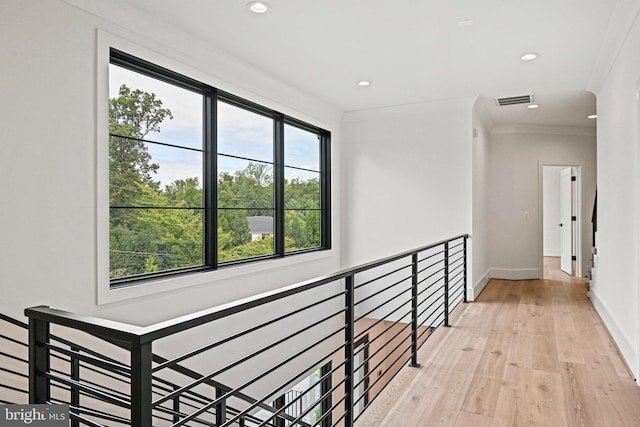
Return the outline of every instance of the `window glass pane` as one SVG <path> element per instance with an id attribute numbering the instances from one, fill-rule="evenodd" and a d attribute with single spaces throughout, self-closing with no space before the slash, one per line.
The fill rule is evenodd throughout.
<path id="1" fill-rule="evenodd" d="M 274 209 L 274 197 L 273 166 L 269 164 L 254 162 L 223 156 L 218 156 L 219 175 L 218 180 L 218 208 L 246 208 L 255 209 L 255 214 L 260 215 L 263 209 Z"/>
<path id="2" fill-rule="evenodd" d="M 257 256 L 273 254 L 275 250 L 273 231 L 273 224 L 274 210 L 261 210 L 259 215 L 256 211 L 230 208 L 218 210 L 218 261 L 222 262 L 238 260 Z"/>
<path id="3" fill-rule="evenodd" d="M 319 139 L 317 134 L 289 125 L 285 125 L 285 138 L 284 142 L 285 150 L 285 184 L 284 188 L 285 196 L 285 247 L 287 252 L 320 246 L 320 223 L 321 195 L 320 156 Z"/>
<path id="4" fill-rule="evenodd" d="M 285 205 L 287 209 L 320 209 L 320 174 L 315 172 L 302 171 L 298 169 L 285 168 Z"/>
<path id="5" fill-rule="evenodd" d="M 138 274 L 157 272 L 203 265 L 203 214 L 201 209 L 135 209 L 111 208 L 110 244 L 110 278 L 120 278 Z"/>
<path id="6" fill-rule="evenodd" d="M 113 136 L 110 136 L 110 148 L 112 152 L 112 160 L 110 174 L 110 186 L 111 206 L 115 207 L 130 206 L 142 206 L 203 207 L 202 174 L 202 152 L 187 150 Z M 148 154 L 148 163 L 151 169 L 149 179 L 139 182 L 135 175 L 136 170 L 131 170 L 130 163 L 117 161 L 119 151 L 129 149 L 133 144 Z"/>
<path id="7" fill-rule="evenodd" d="M 202 95 L 111 64 L 110 77 L 109 130 L 111 135 L 109 142 L 110 216 L 110 278 L 123 278 L 134 275 L 165 271 L 203 265 L 204 230 L 203 223 L 203 172 L 202 131 L 203 99 Z"/>
<path id="8" fill-rule="evenodd" d="M 273 119 L 266 117 L 221 101 L 217 102 L 218 125 L 217 136 L 218 153 L 230 155 L 273 163 L 273 140 L 274 128 Z"/>
<path id="9" fill-rule="evenodd" d="M 317 134 L 286 124 L 284 128 L 285 140 L 285 144 L 284 148 L 285 154 L 285 165 L 316 171 L 320 171 L 320 148 L 318 136 Z"/>
<path id="10" fill-rule="evenodd" d="M 289 252 L 297 250 L 312 248 L 320 246 L 320 210 L 307 209 L 309 210 L 285 210 L 285 251 Z"/>
<path id="11" fill-rule="evenodd" d="M 115 114 L 110 114 L 110 133 L 138 138 L 202 150 L 202 142 L 203 98 L 201 94 L 189 91 L 184 89 L 118 66 L 110 63 L 109 72 L 109 86 L 110 110 Z"/>

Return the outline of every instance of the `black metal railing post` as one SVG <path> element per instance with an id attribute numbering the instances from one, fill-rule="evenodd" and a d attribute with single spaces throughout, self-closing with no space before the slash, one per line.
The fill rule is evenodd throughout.
<path id="1" fill-rule="evenodd" d="M 30 318 L 29 321 L 29 402 L 32 404 L 39 404 L 44 403 L 50 400 L 50 380 L 42 374 L 50 372 L 50 357 L 49 350 L 43 345 L 49 343 L 50 333 L 50 325 L 47 321 Z"/>
<path id="2" fill-rule="evenodd" d="M 216 405 L 215 417 L 216 419 L 216 425 L 219 426 L 223 424 L 227 421 L 227 410 L 226 399 L 222 399 L 218 405 Z M 216 399 L 219 399 L 227 393 L 221 388 L 216 388 Z"/>
<path id="3" fill-rule="evenodd" d="M 286 404 L 286 398 L 284 394 L 276 398 L 273 402 L 273 407 L 278 410 L 283 408 Z M 274 420 L 274 425 L 277 427 L 285 427 L 286 423 L 285 421 L 286 421 L 284 417 L 280 416 L 276 416 Z"/>
<path id="4" fill-rule="evenodd" d="M 332 416 L 331 412 L 332 402 L 331 392 L 332 384 L 330 373 L 332 370 L 332 366 L 331 361 L 321 367 L 320 371 L 320 375 L 323 379 L 321 382 L 321 395 L 327 395 L 321 402 L 321 414 L 323 418 L 321 422 L 320 427 L 331 427 L 332 423 Z"/>
<path id="5" fill-rule="evenodd" d="M 180 395 L 176 395 L 172 400 L 173 400 L 173 409 L 174 413 L 173 418 L 173 422 L 174 424 L 180 421 L 181 417 L 180 416 L 181 402 Z M 173 387 L 174 391 L 180 389 L 177 385 Z"/>
<path id="6" fill-rule="evenodd" d="M 418 342 L 418 254 L 414 253 L 412 256 L 412 270 L 411 293 L 411 360 L 409 366 L 412 367 L 420 367 L 420 366 L 417 360 Z"/>
<path id="7" fill-rule="evenodd" d="M 72 357 L 70 363 L 70 378 L 78 383 L 80 380 L 80 361 L 77 357 Z M 73 407 L 80 407 L 80 392 L 78 387 L 72 386 L 71 387 L 70 405 Z M 80 427 L 80 422 L 76 419 L 70 419 L 70 427 Z M 81 350 L 75 346 L 71 346 L 71 350 L 74 352 L 78 352 Z"/>
<path id="8" fill-rule="evenodd" d="M 468 286 L 467 277 L 467 243 L 468 237 L 464 235 L 463 240 L 463 287 L 464 291 L 463 296 L 463 302 L 466 303 L 468 302 L 468 295 L 467 284 Z"/>
<path id="9" fill-rule="evenodd" d="M 354 409 L 354 348 L 355 330 L 354 323 L 355 313 L 354 315 L 355 307 L 354 276 L 350 275 L 345 278 L 345 320 L 346 324 L 345 331 L 345 400 L 344 398 L 346 413 L 345 411 L 344 427 L 352 427 L 354 420 L 353 407 Z"/>
<path id="10" fill-rule="evenodd" d="M 152 426 L 152 344 L 149 342 L 144 343 L 136 342 L 132 342 L 130 351 L 131 363 L 131 420 L 132 426 Z"/>
<path id="11" fill-rule="evenodd" d="M 444 257 L 444 326 L 449 328 L 449 265 L 449 241 L 445 242 Z"/>

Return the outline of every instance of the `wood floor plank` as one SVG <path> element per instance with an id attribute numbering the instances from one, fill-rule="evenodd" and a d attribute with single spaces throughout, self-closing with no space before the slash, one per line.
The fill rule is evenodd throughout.
<path id="1" fill-rule="evenodd" d="M 493 417 L 489 417 L 462 411 L 459 415 L 454 426 L 457 427 L 467 427 L 471 426 L 478 427 L 493 427 Z"/>
<path id="2" fill-rule="evenodd" d="M 528 391 L 518 390 L 503 386 L 500 391 L 499 398 L 497 404 L 496 413 L 494 416 L 494 426 L 507 427 L 530 426 L 530 408 L 529 395 Z"/>
<path id="3" fill-rule="evenodd" d="M 531 280 L 522 282 L 521 291 L 520 295 L 521 299 L 520 303 L 528 305 L 535 305 L 536 281 Z"/>
<path id="4" fill-rule="evenodd" d="M 555 327 L 552 309 L 551 305 L 540 305 L 536 304 L 535 316 L 534 323 L 534 334 L 540 334 L 549 336 L 555 334 Z"/>
<path id="5" fill-rule="evenodd" d="M 520 300 L 519 296 L 515 294 L 507 294 L 505 297 L 496 318 L 492 329 L 495 331 L 499 331 L 512 332 L 514 329 L 515 323 L 518 313 L 518 304 Z"/>
<path id="6" fill-rule="evenodd" d="M 562 379 L 560 373 L 535 370 L 533 370 L 531 377 L 532 384 L 530 389 L 531 391 L 531 401 L 532 406 L 554 408 L 560 410 L 564 409 L 564 397 L 562 387 Z"/>
<path id="7" fill-rule="evenodd" d="M 475 372 L 480 375 L 488 376 L 500 379 L 503 375 L 511 340 L 513 334 L 501 331 L 490 332 Z"/>
<path id="8" fill-rule="evenodd" d="M 535 332 L 535 321 L 537 316 L 535 304 L 523 304 L 522 302 L 518 306 L 517 315 L 515 321 L 514 327 L 513 331 L 522 334 L 526 334 L 533 335 Z"/>
<path id="9" fill-rule="evenodd" d="M 501 388 L 501 384 L 496 378 L 484 375 L 475 374 L 470 384 L 462 406 L 462 410 L 471 413 L 488 416 L 495 416 L 497 404 Z"/>
<path id="10" fill-rule="evenodd" d="M 585 363 L 583 355 L 586 345 L 582 339 L 576 335 L 571 335 L 567 334 L 564 332 L 556 334 L 556 346 L 558 353 L 558 359 L 559 361 L 583 364 Z"/>
<path id="11" fill-rule="evenodd" d="M 513 333 L 511 339 L 506 361 L 507 365 L 524 368 L 532 369 L 533 359 L 533 335 L 521 333 Z"/>
<path id="12" fill-rule="evenodd" d="M 599 416 L 599 412 L 594 405 L 593 397 L 587 384 L 588 378 L 584 376 L 584 371 L 580 369 L 580 365 L 569 363 L 563 363 L 563 368 L 561 371 L 561 376 L 563 383 L 565 412 L 568 426 L 604 426 L 603 421 Z"/>
<path id="13" fill-rule="evenodd" d="M 555 335 L 545 335 L 537 334 L 533 336 L 533 344 L 532 367 L 534 369 L 551 372 L 556 372 L 560 370 Z"/>
<path id="14" fill-rule="evenodd" d="M 555 427 L 563 427 L 568 425 L 566 415 L 564 411 L 553 408 L 536 406 L 530 406 L 529 411 L 529 422 L 528 426 Z"/>

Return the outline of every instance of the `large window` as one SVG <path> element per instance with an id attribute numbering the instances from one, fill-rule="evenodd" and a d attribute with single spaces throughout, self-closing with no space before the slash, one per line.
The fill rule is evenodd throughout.
<path id="1" fill-rule="evenodd" d="M 110 272 L 112 286 L 157 276 L 213 269 L 228 265 L 330 248 L 329 163 L 329 132 L 219 90 L 189 78 L 112 49 L 109 73 L 109 136 Z"/>

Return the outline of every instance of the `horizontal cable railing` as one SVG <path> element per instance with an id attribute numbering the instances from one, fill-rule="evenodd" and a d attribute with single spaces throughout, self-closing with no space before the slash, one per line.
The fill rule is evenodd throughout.
<path id="1" fill-rule="evenodd" d="M 0 403 L 5 404 L 13 403 L 18 404 L 24 404 L 28 403 L 28 346 L 27 325 L 2 314 L 0 314 Z"/>
<path id="2" fill-rule="evenodd" d="M 149 326 L 142 327 L 70 313 L 43 306 L 29 308 L 24 311 L 29 318 L 29 399 L 31 403 L 66 403 L 70 405 L 74 425 L 195 426 L 352 426 L 405 365 L 418 366 L 417 352 L 439 325 L 449 326 L 449 315 L 458 304 L 467 301 L 467 235 L 462 235 L 377 261 L 245 299 Z M 83 346 L 53 338 L 51 327 L 68 330 L 73 334 L 82 333 L 98 342 Z"/>

